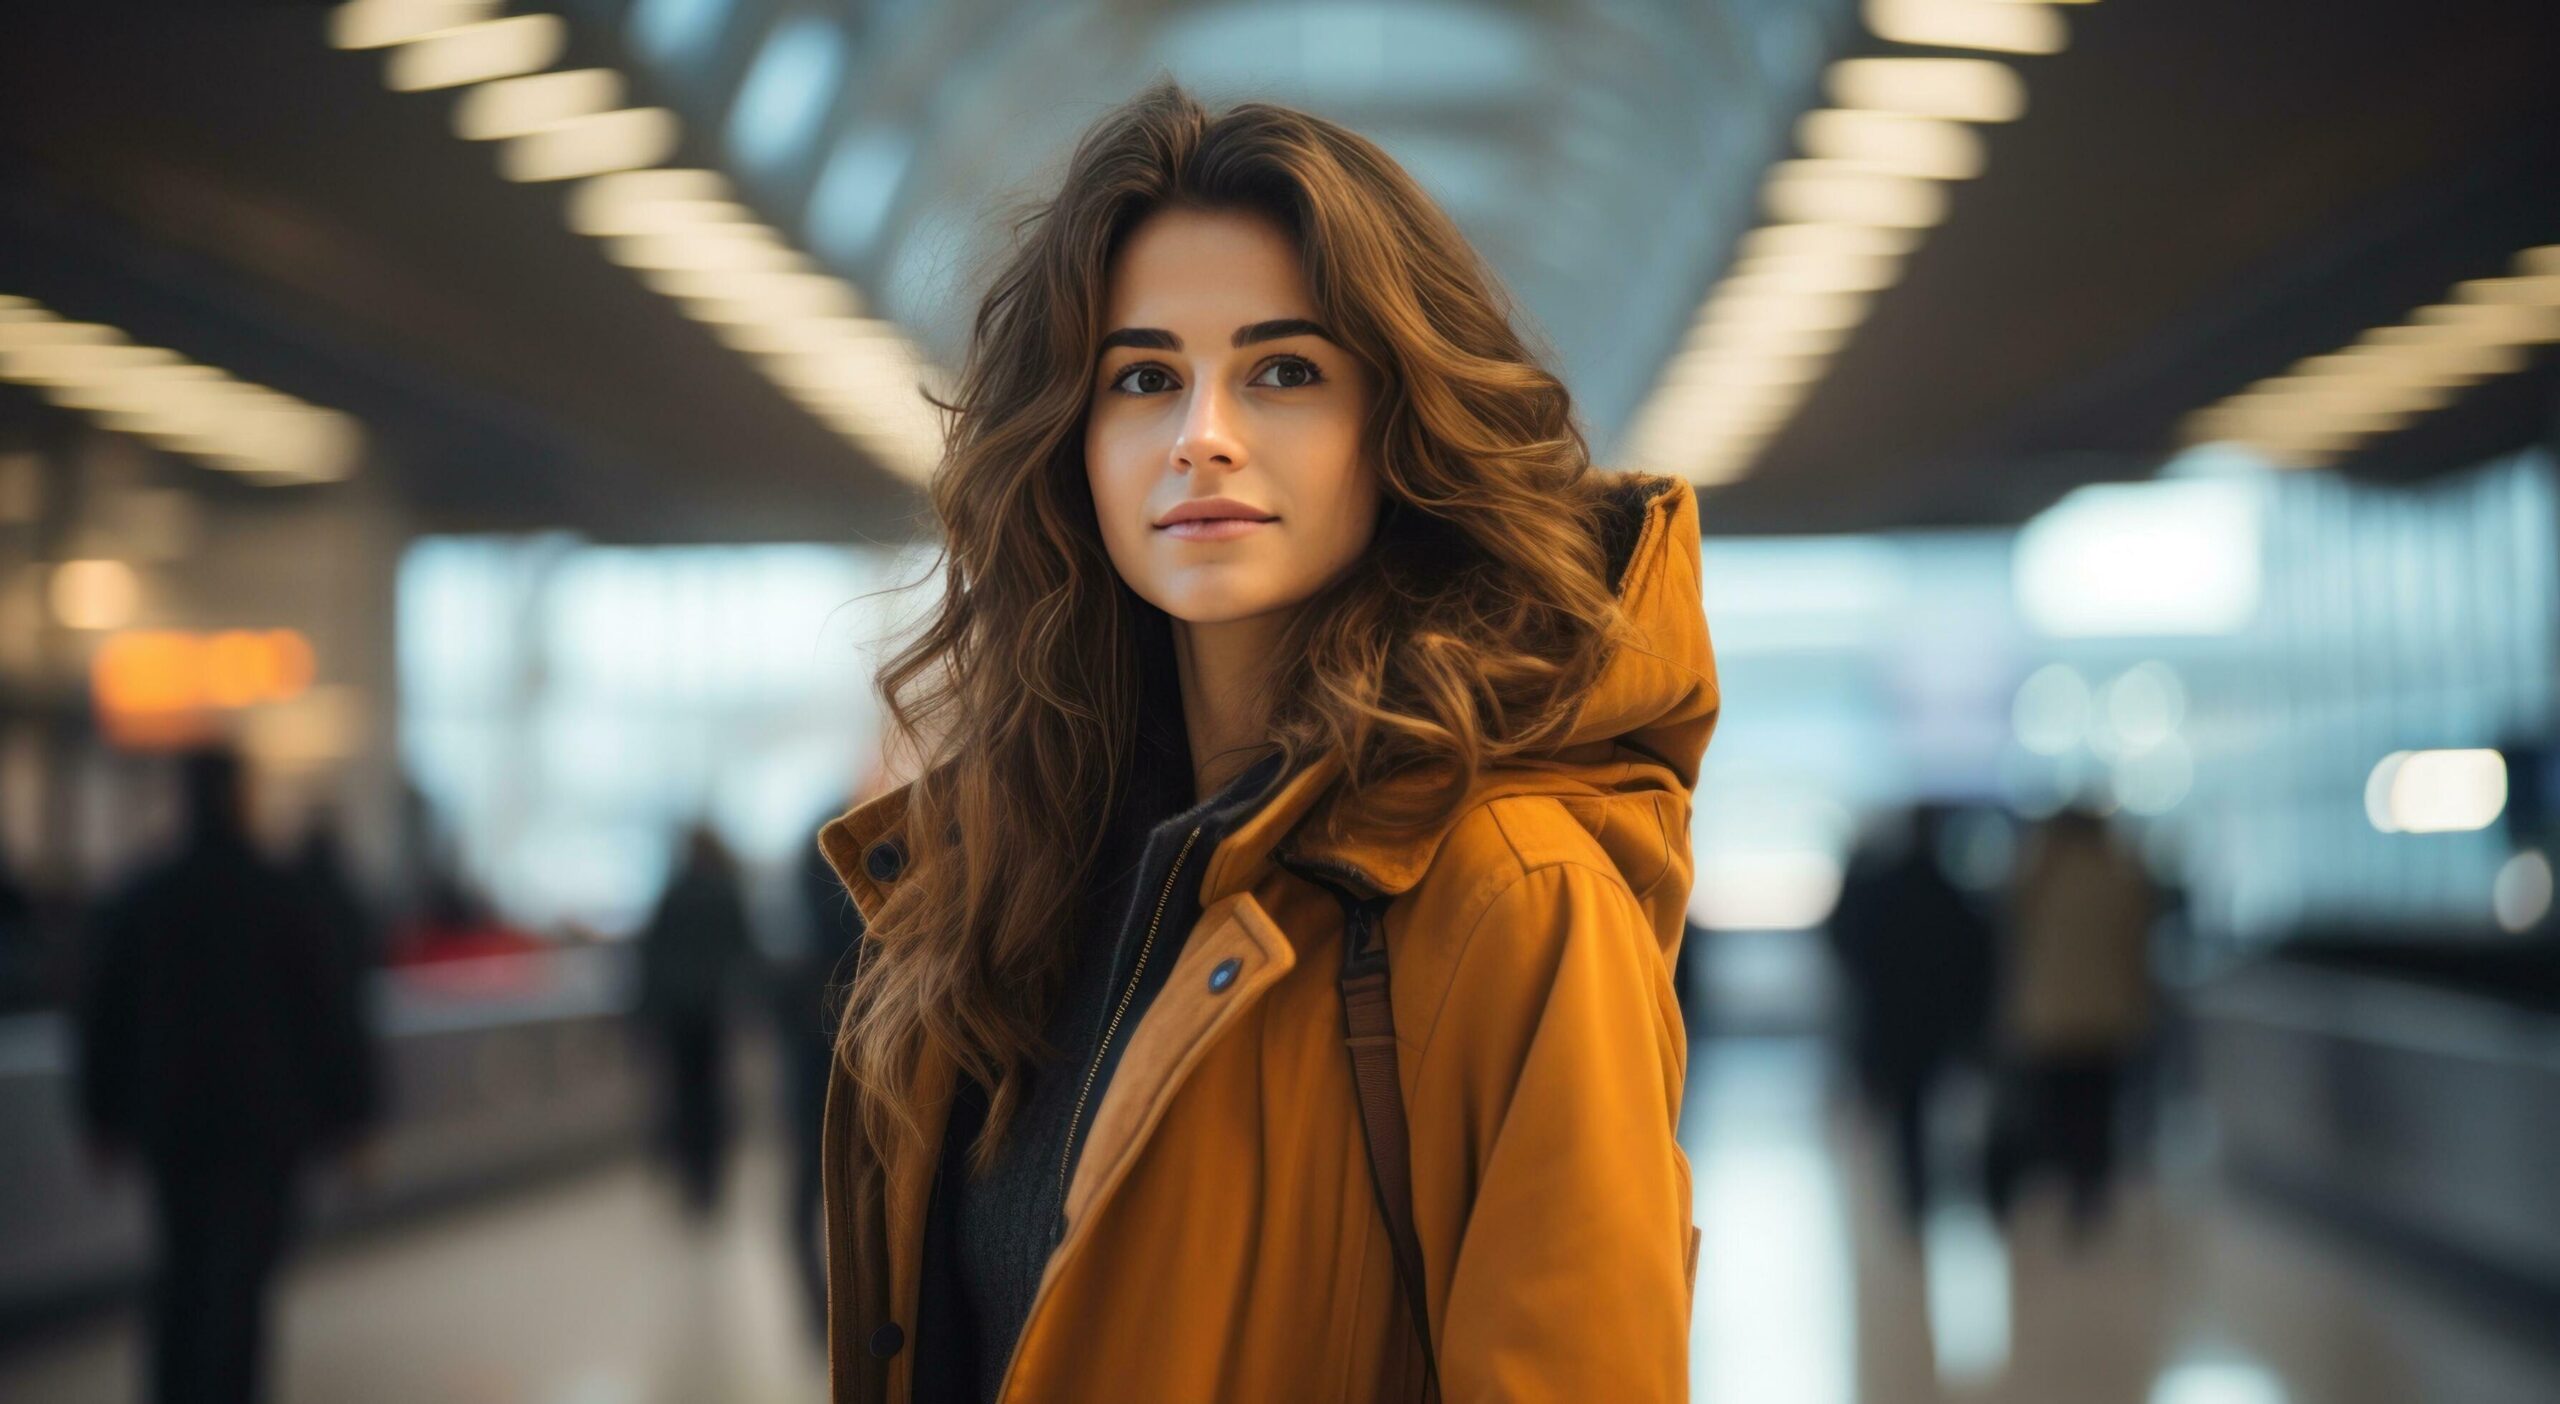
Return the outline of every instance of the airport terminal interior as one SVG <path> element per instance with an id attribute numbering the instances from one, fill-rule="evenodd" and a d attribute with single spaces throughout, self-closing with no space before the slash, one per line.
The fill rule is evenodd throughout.
<path id="1" fill-rule="evenodd" d="M 1455 220 L 1566 387 L 1596 465 L 1693 483 L 1722 707 L 1688 820 L 1694 882 L 1675 966 L 1688 1073 L 1677 1132 L 1694 1184 L 1689 1398 L 1716 1404 L 2548 1404 L 2560 1388 L 2560 314 L 2560 5 L 2513 0 L 224 0 L 7 7 L 0 15 L 0 1400 L 69 1404 L 150 1399 L 171 1301 L 265 1299 L 264 1397 L 288 1404 L 814 1404 L 828 1396 L 813 1175 L 846 901 L 814 835 L 892 772 L 877 673 L 941 588 L 929 485 L 984 284 L 1085 126 L 1163 77 L 1213 103 L 1283 102 L 1369 136 Z M 351 1131 L 266 1200 L 273 1225 L 177 1250 L 134 1148 L 101 1137 L 100 1039 L 134 878 L 191 842 L 213 783 L 246 793 L 246 838 L 325 920 L 330 1094 Z M 219 1002 L 249 955 L 152 987 Z"/>

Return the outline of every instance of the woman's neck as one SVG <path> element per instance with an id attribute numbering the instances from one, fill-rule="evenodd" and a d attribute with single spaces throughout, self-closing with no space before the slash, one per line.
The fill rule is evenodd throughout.
<path id="1" fill-rule="evenodd" d="M 1172 641 L 1195 783 L 1195 800 L 1209 797 L 1238 775 L 1256 758 L 1255 749 L 1265 740 L 1270 711 L 1266 685 L 1290 616 L 1286 611 L 1209 625 L 1172 620 Z"/>

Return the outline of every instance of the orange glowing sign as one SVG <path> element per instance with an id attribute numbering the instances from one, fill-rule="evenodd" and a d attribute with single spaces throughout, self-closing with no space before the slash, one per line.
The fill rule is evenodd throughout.
<path id="1" fill-rule="evenodd" d="M 298 630 L 233 630 L 207 634 L 165 630 L 126 631 L 104 640 L 91 663 L 92 697 L 104 731 L 118 743 L 140 747 L 182 745 L 202 738 L 211 732 L 212 714 L 293 699 L 310 689 L 316 669 L 312 647 Z"/>

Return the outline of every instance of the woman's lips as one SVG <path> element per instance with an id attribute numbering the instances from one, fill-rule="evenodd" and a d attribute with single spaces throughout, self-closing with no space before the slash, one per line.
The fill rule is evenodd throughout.
<path id="1" fill-rule="evenodd" d="M 1223 541 L 1235 539 L 1273 524 L 1277 519 L 1256 519 L 1236 517 L 1223 517 L 1186 520 L 1156 528 L 1165 533 L 1188 541 Z"/>

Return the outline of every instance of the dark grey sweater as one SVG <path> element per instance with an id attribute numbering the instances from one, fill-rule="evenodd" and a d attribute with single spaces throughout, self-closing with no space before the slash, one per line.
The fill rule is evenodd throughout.
<path id="1" fill-rule="evenodd" d="M 1197 918 L 1199 879 L 1218 841 L 1257 810 L 1279 768 L 1277 755 L 1257 763 L 1206 801 L 1194 802 L 1190 762 L 1176 699 L 1169 724 L 1161 708 L 1142 724 L 1137 756 L 1098 869 L 1067 931 L 1074 943 L 1066 984 L 1044 1027 L 1057 1058 L 1032 1068 L 1026 1096 L 986 1177 L 969 1176 L 966 1157 L 987 1115 L 986 1090 L 964 1076 L 957 1091 L 926 1215 L 916 1341 L 916 1399 L 922 1404 L 993 1404 L 1043 1270 L 1063 1230 L 1062 1158 L 1071 1176 L 1113 1073 L 1145 1011 L 1163 986 Z M 1136 991 L 1116 1033 L 1103 1045 L 1105 1028 L 1134 974 Z M 1170 881 L 1170 893 L 1142 971 L 1137 968 L 1150 921 Z"/>

